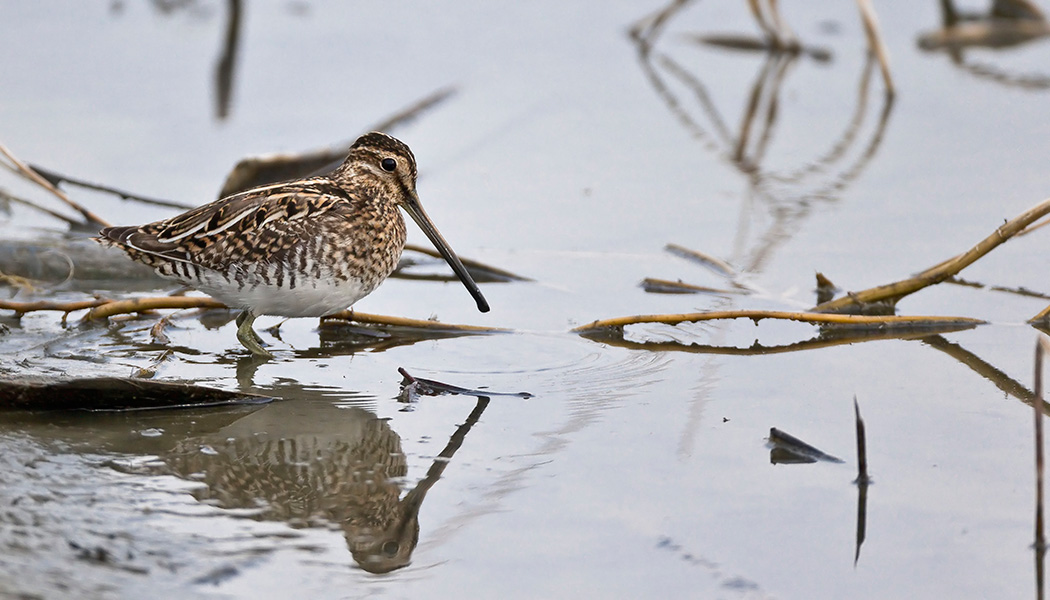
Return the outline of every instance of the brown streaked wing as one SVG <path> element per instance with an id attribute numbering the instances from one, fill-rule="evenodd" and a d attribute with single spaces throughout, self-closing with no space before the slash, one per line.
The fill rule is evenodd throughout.
<path id="1" fill-rule="evenodd" d="M 239 260 L 250 252 L 264 259 L 286 250 L 298 240 L 304 218 L 317 216 L 353 201 L 344 191 L 325 178 L 256 188 L 203 206 L 173 218 L 120 232 L 118 241 L 136 250 L 171 260 L 196 264 L 210 268 L 221 268 L 229 260 Z"/>

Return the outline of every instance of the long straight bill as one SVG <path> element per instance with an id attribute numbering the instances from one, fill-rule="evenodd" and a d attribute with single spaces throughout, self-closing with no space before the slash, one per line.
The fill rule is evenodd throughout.
<path id="1" fill-rule="evenodd" d="M 424 210 L 415 194 L 410 194 L 410 199 L 403 204 L 406 210 L 434 245 L 475 300 L 479 311 L 488 312 L 489 306 L 481 291 L 464 266 L 434 225 Z"/>

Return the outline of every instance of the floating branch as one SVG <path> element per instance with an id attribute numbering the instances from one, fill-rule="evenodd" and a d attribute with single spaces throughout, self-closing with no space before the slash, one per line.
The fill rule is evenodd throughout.
<path id="1" fill-rule="evenodd" d="M 806 55 L 819 62 L 828 62 L 833 58 L 830 50 L 824 47 L 796 45 L 787 47 L 778 46 L 766 38 L 762 38 L 741 34 L 708 34 L 706 35 L 685 35 L 686 39 L 702 44 L 733 50 L 765 52 L 763 53 L 781 52 L 793 55 L 799 54 Z"/>
<path id="2" fill-rule="evenodd" d="M 846 296 L 820 304 L 813 308 L 813 312 L 844 312 L 861 308 L 865 305 L 877 303 L 895 303 L 902 298 L 926 287 L 945 281 L 1015 235 L 1036 220 L 1050 213 L 1050 198 L 1031 208 L 998 228 L 993 233 L 964 253 L 945 261 L 910 278 L 896 282 L 850 293 Z"/>
<path id="3" fill-rule="evenodd" d="M 746 292 L 739 290 L 729 290 L 691 284 L 685 283 L 681 281 L 674 281 L 652 278 L 646 278 L 641 282 L 641 286 L 647 293 L 676 294 L 695 294 L 699 293 L 722 294 L 736 295 L 745 294 Z"/>
<path id="4" fill-rule="evenodd" d="M 897 328 L 904 329 L 914 329 L 926 326 L 934 328 L 957 326 L 974 326 L 987 323 L 981 320 L 967 317 L 870 315 L 829 314 L 812 312 L 798 312 L 767 310 L 731 310 L 696 313 L 644 315 L 631 316 L 600 320 L 573 329 L 573 333 L 588 333 L 603 329 L 621 329 L 625 326 L 644 323 L 654 323 L 672 325 L 690 322 L 745 318 L 753 320 L 756 324 L 763 319 L 780 319 L 834 326 L 842 326 L 869 329 L 885 330 Z"/>
<path id="5" fill-rule="evenodd" d="M 665 251 L 685 259 L 692 261 L 712 270 L 718 274 L 728 278 L 736 277 L 737 271 L 728 263 L 716 257 L 673 243 L 668 243 L 665 247 Z"/>
<path id="6" fill-rule="evenodd" d="M 506 333 L 512 331 L 510 329 L 444 323 L 431 320 L 422 320 L 357 312 L 351 309 L 342 311 L 323 317 L 322 320 L 343 320 L 365 324 L 424 329 L 436 331 L 486 333 Z"/>
<path id="7" fill-rule="evenodd" d="M 996 285 L 990 285 L 979 282 L 963 279 L 959 277 L 952 277 L 944 281 L 947 283 L 980 289 L 989 289 L 987 290 L 1014 294 L 1020 296 L 1037 298 L 1050 300 L 1050 294 L 1027 289 L 1024 287 L 1012 287 Z"/>
<path id="8" fill-rule="evenodd" d="M 122 314 L 139 313 L 147 311 L 162 309 L 186 309 L 190 308 L 205 309 L 226 309 L 226 305 L 210 297 L 202 296 L 165 296 L 161 297 L 149 297 L 110 301 L 92 308 L 84 317 L 85 321 L 102 319 Z"/>
<path id="9" fill-rule="evenodd" d="M 42 301 L 25 302 L 6 300 L 0 300 L 0 310 L 10 310 L 15 312 L 16 316 L 21 316 L 29 312 L 46 311 L 54 311 L 68 313 L 80 310 L 95 308 L 113 302 L 112 300 L 104 299 L 91 299 L 93 300 L 74 301 L 70 302 Z"/>

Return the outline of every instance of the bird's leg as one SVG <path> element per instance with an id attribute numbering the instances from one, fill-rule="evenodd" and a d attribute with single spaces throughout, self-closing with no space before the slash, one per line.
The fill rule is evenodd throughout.
<path id="1" fill-rule="evenodd" d="M 254 355 L 273 359 L 273 355 L 262 347 L 262 340 L 253 329 L 252 325 L 256 317 L 250 310 L 244 310 L 236 319 L 237 327 L 237 337 L 241 344 Z"/>

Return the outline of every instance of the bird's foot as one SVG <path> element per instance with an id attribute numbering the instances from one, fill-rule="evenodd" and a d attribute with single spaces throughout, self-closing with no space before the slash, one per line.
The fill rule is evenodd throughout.
<path id="1" fill-rule="evenodd" d="M 262 340 L 251 326 L 256 317 L 251 312 L 246 310 L 239 315 L 236 321 L 238 326 L 237 333 L 237 337 L 241 344 L 255 356 L 266 358 L 273 358 L 273 354 L 262 347 Z"/>

